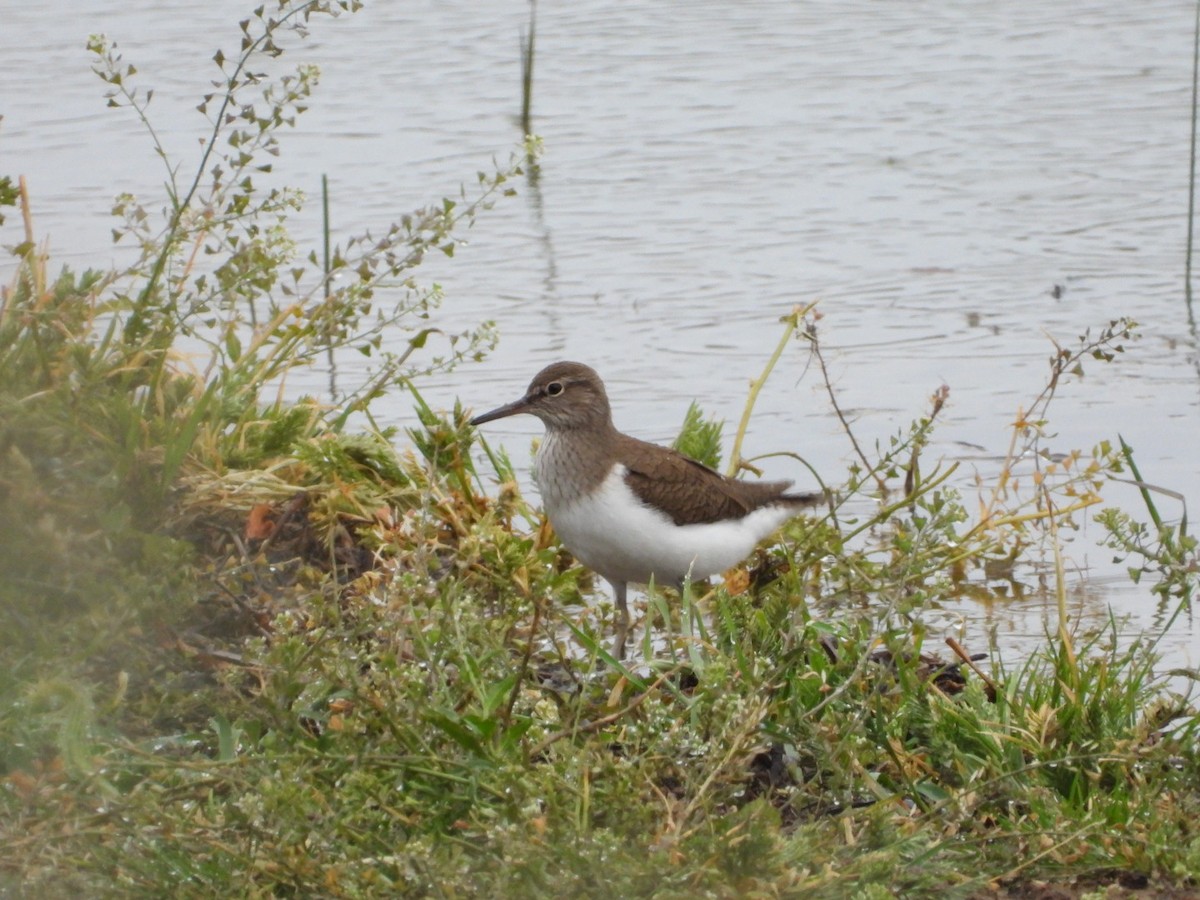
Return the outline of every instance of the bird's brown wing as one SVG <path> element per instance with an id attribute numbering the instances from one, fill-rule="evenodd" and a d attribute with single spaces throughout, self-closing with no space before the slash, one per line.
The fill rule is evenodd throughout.
<path id="1" fill-rule="evenodd" d="M 730 479 L 708 467 L 673 450 L 622 436 L 623 440 L 619 447 L 621 460 L 627 470 L 624 481 L 641 501 L 664 511 L 678 525 L 710 523 L 724 519 L 741 518 L 759 507 L 776 502 L 787 502 L 805 506 L 809 501 L 807 495 L 803 497 L 784 494 L 792 482 L 746 482 Z"/>

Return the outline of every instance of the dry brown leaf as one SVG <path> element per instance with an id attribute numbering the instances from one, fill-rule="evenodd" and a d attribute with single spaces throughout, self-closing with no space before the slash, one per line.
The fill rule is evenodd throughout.
<path id="1" fill-rule="evenodd" d="M 259 504 L 250 509 L 245 528 L 245 537 L 249 540 L 264 540 L 272 535 L 275 529 L 275 523 L 273 517 L 273 507 L 268 504 Z"/>
<path id="2" fill-rule="evenodd" d="M 732 596 L 736 596 L 741 594 L 748 590 L 750 585 L 750 576 L 748 571 L 744 568 L 739 567 L 727 573 L 724 577 L 724 582 L 727 592 Z"/>

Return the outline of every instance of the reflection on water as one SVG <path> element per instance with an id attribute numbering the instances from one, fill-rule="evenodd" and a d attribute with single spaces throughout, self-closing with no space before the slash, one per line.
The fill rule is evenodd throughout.
<path id="1" fill-rule="evenodd" d="M 864 446 L 886 438 L 922 412 L 933 389 L 947 383 L 952 396 L 932 453 L 960 460 L 963 490 L 996 474 L 1012 418 L 1042 389 L 1052 348 L 1123 314 L 1142 322 L 1144 338 L 1114 366 L 1088 365 L 1085 378 L 1064 383 L 1053 406 L 1051 451 L 1089 447 L 1120 432 L 1135 447 L 1144 477 L 1197 500 L 1197 346 L 1182 298 L 1190 101 L 1192 10 L 1178 3 L 949 4 L 789 3 L 616 4 L 582 1 L 540 7 L 533 119 L 547 146 L 538 181 L 481 219 L 454 262 L 435 262 L 424 276 L 445 286 L 447 330 L 495 318 L 504 336 L 491 359 L 429 385 L 428 399 L 447 408 L 457 396 L 480 408 L 512 395 L 548 360 L 565 357 L 591 362 L 608 382 L 619 426 L 645 439 L 668 440 L 693 396 L 717 416 L 736 421 L 747 388 L 778 336 L 778 318 L 796 304 L 820 297 L 822 336 L 839 396 Z M 406 210 L 446 194 L 516 146 L 520 75 L 516 42 L 526 5 L 459 2 L 379 5 L 335 23 L 317 23 L 309 46 L 284 60 L 320 62 L 325 76 L 313 108 L 285 140 L 279 177 L 316 195 L 321 174 L 328 173 L 338 234 L 382 228 Z M 110 33 L 157 91 L 152 113 L 167 148 L 187 160 L 205 123 L 192 109 L 214 74 L 212 50 L 235 47 L 248 3 L 162 0 L 151 9 L 50 0 L 9 9 L 0 40 L 5 99 L 0 171 L 29 176 L 38 224 L 56 257 L 77 267 L 110 262 L 107 208 L 119 190 L 154 196 L 166 174 L 127 111 L 108 111 L 82 48 L 89 31 Z M 749 447 L 798 450 L 834 483 L 851 452 L 800 344 L 762 395 Z M 1071 546 L 1078 617 L 1101 620 L 1110 604 L 1139 628 L 1155 621 L 1148 592 L 1121 579 L 1093 524 Z M 1018 601 L 962 603 L 969 629 L 995 628 L 1002 643 L 1041 641 L 1051 604 L 1036 590 Z M 495 429 L 519 460 L 538 424 L 513 418 Z M 301 244 L 317 244 L 318 203 L 293 223 Z M 1195 666 L 1200 647 L 1190 621 L 1171 650 Z M 803 478 L 803 472 L 772 459 L 768 474 Z M 407 423 L 409 406 L 399 393 L 389 417 Z M 1137 511 L 1139 498 L 1118 488 L 1111 499 Z M 326 379 L 316 371 L 303 390 L 322 391 Z M 12 219 L 0 238 L 15 244 Z"/>

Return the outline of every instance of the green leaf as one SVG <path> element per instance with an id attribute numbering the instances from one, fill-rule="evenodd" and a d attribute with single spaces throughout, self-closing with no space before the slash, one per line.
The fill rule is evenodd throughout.
<path id="1" fill-rule="evenodd" d="M 488 756 L 486 750 L 472 731 L 460 722 L 446 714 L 438 712 L 433 712 L 426 715 L 426 721 L 440 730 L 453 741 L 467 751 L 479 757 L 484 758 Z"/>
<path id="2" fill-rule="evenodd" d="M 209 723 L 218 736 L 218 761 L 227 762 L 236 760 L 241 734 L 241 729 L 230 723 L 224 715 L 218 715 L 210 718 Z"/>
<path id="3" fill-rule="evenodd" d="M 704 420 L 701 407 L 694 400 L 687 411 L 681 431 L 673 443 L 672 447 L 684 455 L 715 469 L 719 468 L 721 457 L 721 445 L 723 422 L 715 419 Z"/>

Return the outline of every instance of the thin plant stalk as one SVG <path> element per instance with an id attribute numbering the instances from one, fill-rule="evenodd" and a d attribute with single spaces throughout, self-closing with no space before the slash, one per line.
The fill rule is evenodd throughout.
<path id="1" fill-rule="evenodd" d="M 741 449 L 753 410 L 759 395 L 792 336 L 798 329 L 802 320 L 816 305 L 815 301 L 805 306 L 798 306 L 787 316 L 782 319 L 785 329 L 776 347 L 759 377 L 751 382 L 750 391 L 736 433 L 727 469 L 727 476 L 735 476 L 743 464 Z"/>
<path id="2" fill-rule="evenodd" d="M 331 255 L 329 197 L 327 174 L 322 174 L 321 180 L 322 200 L 322 231 L 323 253 L 322 261 L 323 285 L 325 295 L 328 299 L 331 292 L 332 259 Z M 337 398 L 336 379 L 336 365 L 333 340 L 329 340 L 326 349 L 329 372 L 329 389 L 331 397 Z M 329 313 L 330 327 L 333 328 L 333 306 L 327 303 L 326 307 Z"/>
<path id="3" fill-rule="evenodd" d="M 532 85 L 535 50 L 536 18 L 536 0 L 531 0 L 528 32 L 522 30 L 520 37 L 521 67 L 522 81 L 522 108 L 520 121 L 523 135 L 532 135 L 531 114 Z"/>
<path id="4" fill-rule="evenodd" d="M 1192 273 L 1196 177 L 1198 97 L 1200 93 L 1200 0 L 1196 5 L 1196 15 L 1193 38 L 1193 76 L 1191 112 L 1187 231 L 1185 263 L 1185 292 L 1190 318 L 1192 306 Z"/>

